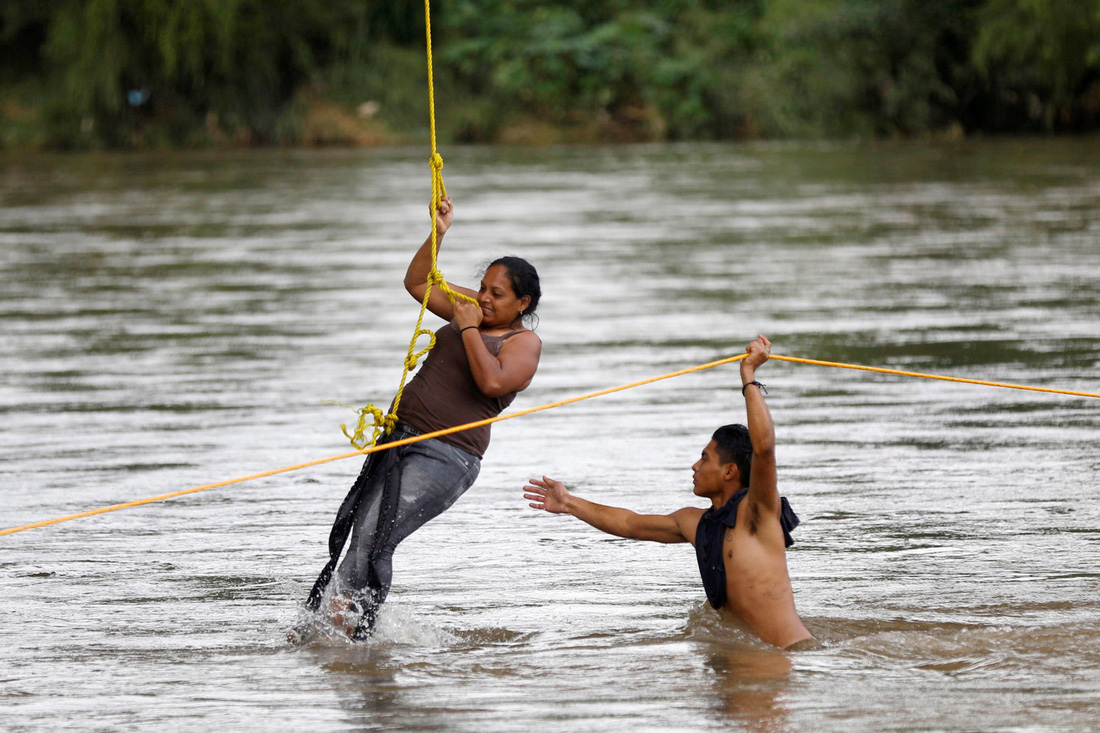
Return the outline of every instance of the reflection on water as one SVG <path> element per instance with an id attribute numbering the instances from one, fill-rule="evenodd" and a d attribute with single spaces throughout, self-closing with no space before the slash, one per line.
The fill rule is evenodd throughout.
<path id="1" fill-rule="evenodd" d="M 379 639 L 359 648 L 324 639 L 299 650 L 281 641 L 324 558 L 327 526 L 358 466 L 347 461 L 1 538 L 0 719 L 4 727 L 471 730 L 696 730 L 711 725 L 754 730 L 1003 729 L 1091 730 L 1100 714 L 1100 526 L 1096 401 L 773 362 L 762 374 L 777 423 L 781 487 L 803 520 L 788 558 L 799 611 L 824 648 L 792 655 L 772 650 L 705 609 L 691 549 L 615 541 L 573 520 L 531 512 L 518 491 L 527 477 L 549 473 L 593 500 L 661 513 L 692 502 L 688 469 L 714 426 L 741 418 L 735 371 L 719 368 L 500 424 L 476 486 L 456 506 L 401 545 Z M 447 154 L 447 184 L 458 210 L 440 265 L 451 279 L 471 284 L 481 263 L 510 252 L 531 258 L 544 277 L 542 369 L 516 410 L 681 368 L 737 352 L 761 330 L 781 354 L 1099 393 L 1100 160 L 1094 140 L 951 144 L 672 146 L 530 150 L 458 149 Z M 417 310 L 400 285 L 406 263 L 427 229 L 428 167 L 422 150 L 9 158 L 0 160 L 0 525 L 8 527 L 345 452 L 338 425 L 352 416 L 322 402 L 383 403 L 392 395 Z"/>
<path id="2" fill-rule="evenodd" d="M 707 664 L 715 674 L 715 687 L 721 706 L 720 713 L 730 721 L 754 730 L 787 730 L 789 715 L 781 696 L 793 666 L 789 655 L 779 650 L 754 650 L 733 650 L 708 653 Z"/>

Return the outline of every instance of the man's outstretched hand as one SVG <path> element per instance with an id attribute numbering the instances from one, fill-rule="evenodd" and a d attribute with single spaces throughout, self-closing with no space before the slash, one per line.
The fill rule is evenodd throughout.
<path id="1" fill-rule="evenodd" d="M 531 502 L 529 506 L 535 509 L 544 510 L 551 513 L 567 513 L 566 503 L 570 495 L 562 483 L 544 476 L 540 479 L 530 479 L 529 484 L 524 487 L 524 497 Z"/>

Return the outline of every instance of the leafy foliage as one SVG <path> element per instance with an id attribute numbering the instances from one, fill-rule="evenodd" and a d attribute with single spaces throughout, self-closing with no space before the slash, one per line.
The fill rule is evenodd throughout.
<path id="1" fill-rule="evenodd" d="M 981 9 L 982 25 L 975 42 L 975 62 L 985 77 L 991 80 L 1000 93 L 997 103 L 1002 116 L 997 123 L 1004 128 L 1025 127 L 1045 130 L 1094 128 L 1100 121 L 1100 0 L 1064 0 L 1054 3 L 1037 0 L 991 0 Z"/>
<path id="2" fill-rule="evenodd" d="M 905 136 L 937 133 L 1085 131 L 1100 127 L 1100 0 L 700 0 L 448 0 L 433 7 L 438 113 L 443 138 L 474 141 L 525 139 L 517 130 L 535 130 L 530 139 L 595 140 L 706 139 L 797 136 Z M 425 126 L 422 0 L 282 0 L 0 0 L 0 145 L 39 140 L 45 145 L 69 147 L 277 143 L 315 139 L 302 129 L 312 104 L 323 107 L 333 127 L 345 126 L 338 107 L 380 117 L 394 130 L 421 131 Z"/>
<path id="3" fill-rule="evenodd" d="M 35 12 L 27 12 L 28 5 L 3 16 L 4 39 L 40 35 L 42 43 L 34 52 L 41 62 L 36 71 L 47 83 L 49 94 L 43 102 L 54 139 L 62 145 L 104 144 L 114 146 L 141 144 L 143 135 L 156 131 L 168 143 L 180 143 L 198 131 L 260 141 L 272 139 L 280 112 L 303 81 L 320 72 L 333 47 L 332 27 L 338 27 L 342 15 L 325 2 L 264 3 L 258 0 L 58 0 Z"/>

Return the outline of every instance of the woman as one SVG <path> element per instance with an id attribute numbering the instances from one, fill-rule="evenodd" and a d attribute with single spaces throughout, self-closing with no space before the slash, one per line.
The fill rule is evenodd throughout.
<path id="1" fill-rule="evenodd" d="M 306 606 L 314 612 L 319 611 L 334 571 L 337 579 L 331 595 L 329 620 L 352 639 L 365 639 L 371 634 L 378 610 L 391 588 L 393 551 L 404 538 L 452 505 L 474 483 L 490 438 L 489 425 L 370 454 L 358 478 L 342 504 L 329 537 L 330 560 L 313 587 Z M 506 256 L 489 264 L 477 292 L 448 283 L 453 290 L 477 300 L 476 304 L 457 298 L 454 303 L 438 288 L 433 288 L 426 307 L 448 323 L 436 332 L 436 342 L 416 376 L 407 384 L 399 404 L 397 427 L 378 442 L 382 444 L 498 415 L 529 385 L 537 369 L 541 351 L 541 339 L 523 325 L 523 317 L 534 315 L 541 293 L 536 269 L 520 258 Z M 412 259 L 405 277 L 405 288 L 418 302 L 423 300 L 431 265 L 431 239 L 430 235 Z M 453 221 L 453 202 L 444 197 L 435 216 L 438 245 Z M 313 625 L 308 622 L 287 633 L 289 641 L 301 643 Z M 339 559 L 350 534 L 343 560 Z"/>

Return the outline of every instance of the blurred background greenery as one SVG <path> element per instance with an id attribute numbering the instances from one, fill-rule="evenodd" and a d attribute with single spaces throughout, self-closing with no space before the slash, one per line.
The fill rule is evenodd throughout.
<path id="1" fill-rule="evenodd" d="M 548 143 L 763 138 L 888 137 L 1090 133 L 1100 129 L 1100 0 L 436 0 L 431 8 L 440 142 Z M 0 149 L 109 149 L 263 145 L 374 145 L 424 140 L 427 127 L 423 0 L 0 0 Z"/>

